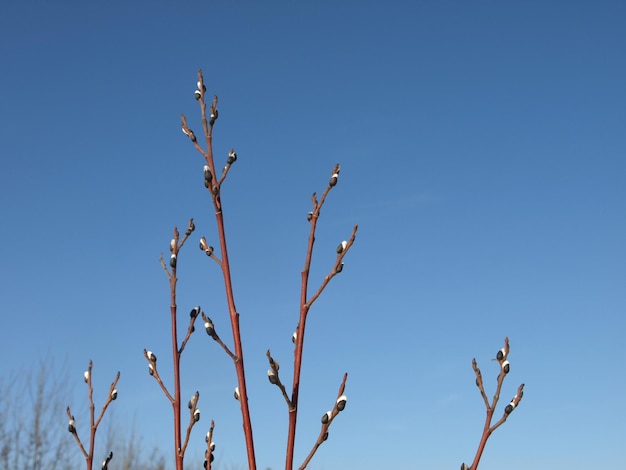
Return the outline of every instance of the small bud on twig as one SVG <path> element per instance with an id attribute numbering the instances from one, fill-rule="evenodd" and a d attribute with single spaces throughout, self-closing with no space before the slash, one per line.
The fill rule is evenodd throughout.
<path id="1" fill-rule="evenodd" d="M 297 340 L 297 330 L 293 333 L 292 338 L 292 342 L 295 344 Z"/>
<path id="2" fill-rule="evenodd" d="M 69 421 L 68 427 L 68 431 L 73 434 L 76 433 L 75 421 L 73 415 Z"/>
<path id="3" fill-rule="evenodd" d="M 117 389 L 114 389 L 111 393 L 110 398 L 111 396 L 111 400 L 116 400 L 118 393 Z"/>
<path id="4" fill-rule="evenodd" d="M 347 398 L 345 395 L 341 395 L 337 400 L 337 410 L 339 411 L 343 411 L 345 408 L 347 402 Z"/>
<path id="5" fill-rule="evenodd" d="M 88 383 L 90 375 L 89 371 L 85 371 L 83 375 L 85 383 Z"/>
<path id="6" fill-rule="evenodd" d="M 276 385 L 278 382 L 276 375 L 276 374 L 273 369 L 269 369 L 267 373 L 268 373 L 268 378 L 270 383 L 274 385 Z"/>
<path id="7" fill-rule="evenodd" d="M 113 457 L 113 452 L 110 452 L 109 456 L 103 461 L 102 466 L 102 470 L 108 470 L 108 465 L 112 459 Z"/>
<path id="8" fill-rule="evenodd" d="M 342 241 L 340 245 L 337 248 L 337 253 L 340 254 L 346 249 L 347 245 L 347 241 Z"/>
<path id="9" fill-rule="evenodd" d="M 329 184 L 332 188 L 333 187 L 337 184 L 338 178 L 338 173 L 334 173 L 331 178 Z"/>
<path id="10" fill-rule="evenodd" d="M 193 418 L 195 422 L 198 422 L 200 419 L 200 410 L 198 409 L 196 409 L 193 414 Z"/>
<path id="11" fill-rule="evenodd" d="M 496 356 L 496 359 L 499 361 L 503 360 L 505 357 L 506 352 L 505 348 L 501 348 L 503 349 L 499 350 Z"/>
<path id="12" fill-rule="evenodd" d="M 200 249 L 205 252 L 207 256 L 211 256 L 213 252 L 213 247 L 208 245 L 205 237 L 202 237 L 199 244 Z"/>
<path id="13" fill-rule="evenodd" d="M 216 334 L 214 325 L 210 318 L 207 317 L 207 320 L 204 325 L 206 331 L 208 335 L 214 338 Z"/>
<path id="14" fill-rule="evenodd" d="M 174 253 L 176 249 L 176 240 L 173 238 L 170 243 L 170 249 L 171 253 Z"/>
<path id="15" fill-rule="evenodd" d="M 506 375 L 507 374 L 508 374 L 510 370 L 510 364 L 508 360 L 502 364 L 502 369 Z"/>
<path id="16" fill-rule="evenodd" d="M 157 358 L 155 354 L 151 351 L 147 351 L 146 354 L 146 355 L 151 362 L 156 362 L 157 360 Z"/>
<path id="17" fill-rule="evenodd" d="M 169 263 L 172 268 L 176 268 L 177 260 L 177 258 L 176 254 L 172 253 L 170 257 L 170 263 Z"/>
<path id="18" fill-rule="evenodd" d="M 343 269 L 344 265 L 344 263 L 340 263 L 337 267 L 335 271 L 337 272 L 335 273 L 341 273 Z"/>
<path id="19" fill-rule="evenodd" d="M 197 394 L 194 394 L 190 399 L 188 403 L 188 408 L 191 409 L 195 408 L 196 404 L 197 404 L 198 396 Z"/>
<path id="20" fill-rule="evenodd" d="M 190 219 L 188 226 L 185 233 L 187 237 L 188 236 L 192 234 L 191 233 L 195 230 L 195 225 L 193 219 L 194 218 Z"/>
<path id="21" fill-rule="evenodd" d="M 234 163 L 237 159 L 237 155 L 233 148 L 231 149 L 228 156 L 227 160 L 227 164 L 231 164 Z"/>
<path id="22" fill-rule="evenodd" d="M 197 317 L 200 312 L 201 308 L 200 306 L 195 306 L 190 312 L 190 317 L 193 318 Z"/>
<path id="23" fill-rule="evenodd" d="M 332 417 L 332 413 L 331 411 L 327 411 L 322 417 L 321 419 L 321 423 L 324 424 L 328 423 L 329 421 Z"/>
<path id="24" fill-rule="evenodd" d="M 240 400 L 239 387 L 236 387 L 234 391 L 234 397 L 236 400 Z"/>
<path id="25" fill-rule="evenodd" d="M 149 364 L 148 369 L 149 375 L 153 376 L 154 374 L 154 369 L 153 364 Z"/>

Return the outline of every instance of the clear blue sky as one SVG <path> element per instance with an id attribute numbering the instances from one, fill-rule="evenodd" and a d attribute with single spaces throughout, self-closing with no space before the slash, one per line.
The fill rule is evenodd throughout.
<path id="1" fill-rule="evenodd" d="M 178 299 L 184 326 L 189 308 L 200 304 L 226 339 L 229 332 L 219 272 L 196 248 L 199 235 L 215 240 L 214 219 L 202 181 L 202 160 L 180 130 L 180 112 L 200 131 L 194 93 L 197 69 L 203 68 L 209 93 L 221 97 L 214 146 L 220 162 L 234 146 L 239 156 L 223 191 L 238 308 L 241 316 L 259 468 L 283 466 L 287 424 L 286 404 L 266 379 L 266 348 L 271 348 L 287 378 L 292 365 L 291 335 L 297 322 L 300 273 L 304 261 L 311 193 L 323 191 L 334 163 L 342 163 L 341 179 L 322 214 L 312 277 L 315 286 L 331 266 L 336 245 L 359 223 L 358 237 L 344 268 L 311 312 L 304 363 L 296 461 L 303 460 L 319 431 L 319 417 L 332 405 L 343 373 L 348 371 L 348 403 L 310 469 L 450 469 L 472 460 L 483 424 L 484 406 L 475 385 L 470 359 L 476 356 L 492 395 L 498 366 L 490 360 L 509 335 L 511 369 L 501 400 L 510 400 L 520 382 L 526 384 L 525 400 L 487 445 L 482 470 L 611 468 L 624 464 L 623 337 L 626 327 L 626 5 L 621 1 L 483 2 L 275 2 L 79 2 L 7 1 L 0 9 L 0 104 L 0 201 L 2 242 L 0 376 L 33 365 L 41 356 L 67 362 L 75 393 L 67 404 L 84 404 L 83 370 L 93 358 L 97 404 L 101 403 L 116 370 L 121 370 L 117 417 L 133 421 L 147 444 L 159 444 L 170 456 L 171 408 L 147 371 L 142 348 L 154 350 L 165 373 L 169 355 L 168 285 L 157 258 L 168 249 L 172 228 L 194 217 L 198 228 L 181 261 Z M 200 459 L 210 418 L 216 421 L 217 458 L 225 465 L 245 463 L 232 364 L 200 329 L 183 356 L 183 393 L 201 392 L 202 421 L 193 434 L 187 460 Z M 68 424 L 62 409 L 60 431 Z"/>

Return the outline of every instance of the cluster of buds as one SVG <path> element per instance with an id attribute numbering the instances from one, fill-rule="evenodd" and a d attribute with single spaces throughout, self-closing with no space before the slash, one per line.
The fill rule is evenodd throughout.
<path id="1" fill-rule="evenodd" d="M 504 347 L 498 351 L 496 355 L 496 360 L 500 363 L 501 369 L 504 373 L 504 374 L 508 374 L 510 370 L 510 364 L 508 360 L 507 361 L 508 353 L 507 347 Z"/>
<path id="2" fill-rule="evenodd" d="M 200 240 L 199 246 L 202 251 L 204 251 L 207 256 L 211 256 L 213 253 L 214 249 L 212 246 L 208 245 L 205 237 L 202 237 Z"/>
<path id="3" fill-rule="evenodd" d="M 218 117 L 217 102 L 217 96 L 214 96 L 214 99 L 211 106 L 210 111 L 209 123 L 212 127 Z"/>
<path id="4" fill-rule="evenodd" d="M 156 356 L 153 352 L 148 350 L 148 351 L 144 350 L 145 357 L 149 360 L 148 369 L 149 375 L 153 376 L 155 372 L 156 366 L 157 357 Z"/>
<path id="5" fill-rule="evenodd" d="M 112 460 L 113 456 L 113 452 L 110 452 L 109 456 L 103 461 L 102 466 L 102 470 L 108 470 L 108 465 L 111 460 Z"/>
<path id="6" fill-rule="evenodd" d="M 204 84 L 199 81 L 197 83 L 197 88 L 194 93 L 195 97 L 196 100 L 200 100 L 203 95 L 206 91 L 206 88 Z"/>
<path id="7" fill-rule="evenodd" d="M 321 421 L 323 425 L 327 424 L 340 412 L 344 410 L 347 403 L 347 399 L 346 395 L 341 395 L 336 402 L 335 408 L 337 411 L 337 413 L 333 414 L 333 411 L 328 411 L 322 416 Z"/>
<path id="8" fill-rule="evenodd" d="M 510 403 L 506 405 L 504 412 L 508 415 L 513 411 L 519 402 L 518 395 L 516 394 L 513 398 Z"/>
<path id="9" fill-rule="evenodd" d="M 208 431 L 206 437 L 205 436 L 205 441 L 207 444 L 207 450 L 205 450 L 205 460 L 203 465 L 205 469 L 206 468 L 208 467 L 208 463 L 212 463 L 214 460 L 214 455 L 213 453 L 216 447 L 214 441 L 208 442 L 211 437 L 211 431 Z"/>

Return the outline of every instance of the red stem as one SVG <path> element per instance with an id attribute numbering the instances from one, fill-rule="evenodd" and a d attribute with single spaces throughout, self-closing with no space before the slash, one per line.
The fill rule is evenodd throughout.
<path id="1" fill-rule="evenodd" d="M 174 419 L 174 440 L 175 452 L 176 470 L 183 470 L 183 456 L 181 452 L 181 446 L 182 440 L 181 435 L 180 400 L 181 393 L 180 390 L 180 355 L 178 349 L 176 311 L 177 313 L 176 294 L 176 286 L 177 280 L 176 271 L 176 267 L 172 267 L 172 272 L 170 278 L 171 306 L 170 305 L 171 315 L 172 346 L 174 385 L 174 399 L 172 403 Z M 179 236 L 175 236 L 176 241 Z"/>
<path id="2" fill-rule="evenodd" d="M 294 371 L 291 402 L 292 406 L 289 412 L 289 423 L 285 469 L 292 470 L 293 466 L 296 428 L 297 421 L 298 403 L 300 381 L 305 329 L 307 314 L 310 306 L 307 302 L 308 288 L 308 281 L 315 237 L 315 231 L 318 215 L 315 210 L 311 222 L 311 226 L 305 262 L 301 275 L 300 317 L 298 325 L 294 355 Z"/>

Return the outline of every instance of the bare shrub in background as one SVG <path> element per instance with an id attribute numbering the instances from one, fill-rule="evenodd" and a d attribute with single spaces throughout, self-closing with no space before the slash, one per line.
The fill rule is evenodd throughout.
<path id="1" fill-rule="evenodd" d="M 68 392 L 67 372 L 64 368 L 58 369 L 52 360 L 40 360 L 38 364 L 21 373 L 0 380 L 0 470 L 12 470 L 65 469 L 74 467 L 76 463 L 70 444 L 63 432 L 63 426 L 59 418 L 64 409 L 64 398 Z"/>

